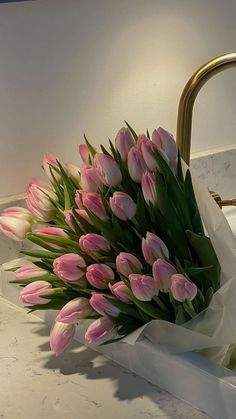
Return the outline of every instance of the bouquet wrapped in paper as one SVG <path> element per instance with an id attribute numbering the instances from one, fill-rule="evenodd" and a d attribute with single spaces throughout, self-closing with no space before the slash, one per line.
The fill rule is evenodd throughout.
<path id="1" fill-rule="evenodd" d="M 87 139 L 79 148 L 83 162 L 80 168 L 60 161 L 53 155 L 46 153 L 43 160 L 43 167 L 49 181 L 45 183 L 33 177 L 26 189 L 26 208 L 12 207 L 5 209 L 0 218 L 0 228 L 3 233 L 15 240 L 29 240 L 37 245 L 34 249 L 23 252 L 31 258 L 29 263 L 15 269 L 15 282 L 21 286 L 20 300 L 30 311 L 53 309 L 57 310 L 50 336 L 50 347 L 57 355 L 65 350 L 73 338 L 76 328 L 86 319 L 90 320 L 84 339 L 93 346 L 124 340 L 132 345 L 143 336 L 156 345 L 165 346 L 169 351 L 177 352 L 229 345 L 236 341 L 234 298 L 236 294 L 235 277 L 236 269 L 235 240 L 223 215 L 208 192 L 195 181 L 193 186 L 190 171 L 182 164 L 173 136 L 161 128 L 154 130 L 150 139 L 149 133 L 139 135 L 127 124 L 127 128 L 121 128 L 115 139 L 115 143 L 109 142 L 109 148 L 95 149 Z"/>

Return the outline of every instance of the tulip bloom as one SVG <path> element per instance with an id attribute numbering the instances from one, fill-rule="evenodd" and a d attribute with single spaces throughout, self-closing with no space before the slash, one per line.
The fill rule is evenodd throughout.
<path id="1" fill-rule="evenodd" d="M 113 213 L 120 219 L 124 221 L 129 220 L 133 218 L 136 212 L 136 205 L 133 200 L 128 194 L 121 192 L 116 192 L 112 195 L 114 196 L 109 199 L 110 206 Z"/>
<path id="2" fill-rule="evenodd" d="M 129 253 L 123 252 L 122 252 L 117 256 L 116 261 L 116 268 L 118 272 L 126 277 L 127 277 L 131 274 L 135 272 L 133 271 L 140 272 L 142 269 L 142 263 L 133 255 Z"/>
<path id="3" fill-rule="evenodd" d="M 130 301 L 131 293 L 130 289 L 125 284 L 123 281 L 119 281 L 114 284 L 113 285 L 109 284 L 109 288 L 112 293 L 116 298 L 125 303 L 127 303 Z"/>
<path id="4" fill-rule="evenodd" d="M 197 293 L 197 289 L 196 285 L 192 282 L 188 281 L 186 277 L 184 275 L 180 274 L 176 274 L 172 276 L 171 281 L 171 291 L 174 298 L 176 300 L 181 302 L 185 300 L 192 300 L 196 297 Z"/>
<path id="5" fill-rule="evenodd" d="M 158 129 L 153 131 L 152 136 L 152 140 L 153 142 L 162 153 L 167 157 L 170 162 L 170 163 L 174 164 L 176 161 L 178 153 L 176 143 L 172 135 L 167 131 L 160 127 Z"/>
<path id="6" fill-rule="evenodd" d="M 115 276 L 113 270 L 108 266 L 104 264 L 97 263 L 89 266 L 88 266 L 87 270 L 86 277 L 89 283 L 93 286 L 98 289 L 104 289 L 108 288 L 108 284 L 113 281 Z"/>
<path id="7" fill-rule="evenodd" d="M 80 169 L 76 166 L 72 164 L 66 163 L 65 166 L 65 170 L 67 175 L 73 182 L 77 187 L 80 186 Z"/>
<path id="8" fill-rule="evenodd" d="M 61 183 L 62 181 L 61 175 L 55 170 L 53 169 L 59 169 L 59 168 L 57 160 L 58 160 L 53 154 L 46 152 L 43 158 L 43 168 L 47 176 L 50 181 L 54 182 L 54 179 L 55 177 L 55 179 L 57 183 Z M 52 171 L 54 178 L 52 176 L 51 171 Z"/>
<path id="9" fill-rule="evenodd" d="M 124 127 L 118 131 L 118 132 L 115 139 L 115 144 L 117 149 L 120 154 L 122 160 L 125 161 L 127 160 L 128 153 L 130 149 L 134 146 L 134 141 L 132 136 L 128 128 Z"/>
<path id="10" fill-rule="evenodd" d="M 81 158 L 83 162 L 84 163 L 88 165 L 89 163 L 89 150 L 87 145 L 85 144 L 80 144 L 79 147 L 79 151 Z"/>
<path id="11" fill-rule="evenodd" d="M 93 292 L 91 297 L 90 300 L 90 304 L 95 311 L 103 316 L 107 315 L 106 314 L 111 316 L 116 317 L 120 314 L 120 310 L 111 303 L 106 297 L 108 297 L 106 294 L 102 294 Z M 113 297 L 108 296 L 110 297 L 108 298 L 115 298 Z"/>
<path id="12" fill-rule="evenodd" d="M 82 198 L 84 207 L 89 210 L 99 218 L 104 221 L 108 219 L 101 197 L 98 193 L 92 192 L 87 192 L 83 194 Z"/>
<path id="13" fill-rule="evenodd" d="M 94 311 L 90 305 L 89 300 L 86 298 L 82 297 L 78 297 L 68 302 L 60 311 L 56 318 L 56 321 L 69 324 L 76 323 L 79 319 L 83 319 L 90 316 L 95 313 L 94 312 Z"/>
<path id="14" fill-rule="evenodd" d="M 81 236 L 79 240 L 79 245 L 82 251 L 86 253 L 95 257 L 97 257 L 98 256 L 100 251 L 107 252 L 110 250 L 110 245 L 108 241 L 103 236 L 93 233 L 89 233 Z"/>
<path id="15" fill-rule="evenodd" d="M 61 354 L 70 344 L 75 334 L 76 329 L 74 324 L 68 324 L 56 321 L 53 326 L 50 333 L 50 347 L 53 352 L 57 355 Z"/>
<path id="16" fill-rule="evenodd" d="M 29 222 L 24 219 L 16 217 L 4 215 L 0 216 L 0 230 L 8 237 L 16 241 L 23 241 L 26 237 L 27 233 L 31 232 L 32 227 L 30 222 Z"/>
<path id="17" fill-rule="evenodd" d="M 38 220 L 47 222 L 53 220 L 55 215 L 56 211 L 55 207 L 51 201 L 58 202 L 58 199 L 55 193 L 51 189 L 48 185 L 35 178 L 31 178 L 29 185 L 26 188 L 27 197 L 26 202 L 28 208 L 35 218 Z"/>
<path id="18" fill-rule="evenodd" d="M 162 259 L 157 259 L 154 263 L 152 267 L 153 276 L 154 278 L 157 282 L 159 286 L 159 289 L 164 292 L 168 292 L 170 289 L 172 280 L 171 279 L 172 275 L 178 274 L 177 273 L 177 272 L 173 265 Z"/>
<path id="19" fill-rule="evenodd" d="M 85 334 L 85 339 L 88 343 L 89 344 L 99 345 L 109 340 L 111 340 L 115 338 L 117 333 L 117 331 L 112 322 L 109 318 L 105 317 L 101 317 L 93 322 L 88 328 Z"/>
<path id="20" fill-rule="evenodd" d="M 84 285 L 83 277 L 85 276 L 85 272 L 86 264 L 83 258 L 79 255 L 71 253 L 67 253 L 55 259 L 53 263 L 53 271 L 64 283 L 69 284 L 73 284 Z M 81 282 L 82 279 L 82 284 Z"/>
<path id="21" fill-rule="evenodd" d="M 81 167 L 80 173 L 81 177 L 80 181 L 82 189 L 88 192 L 97 192 L 102 186 L 102 182 L 99 176 L 99 174 L 96 168 L 90 165 L 84 164 Z"/>
<path id="22" fill-rule="evenodd" d="M 40 277 L 49 273 L 45 270 L 41 268 L 40 268 L 32 263 L 29 264 L 27 264 L 17 269 L 16 270 L 15 272 L 16 280 L 24 280 L 33 278 Z"/>
<path id="23" fill-rule="evenodd" d="M 138 148 L 134 147 L 132 147 L 129 152 L 128 155 L 128 167 L 129 173 L 133 181 L 137 183 L 140 183 L 142 178 L 143 173 L 145 173 L 148 169 L 141 152 Z"/>
<path id="24" fill-rule="evenodd" d="M 137 148 L 141 151 L 142 144 L 145 143 L 150 142 L 150 141 L 145 134 L 142 134 L 138 136 L 137 142 L 136 145 L 137 143 Z"/>
<path id="25" fill-rule="evenodd" d="M 169 256 L 169 252 L 166 246 L 162 240 L 157 236 L 153 233 L 147 232 L 146 239 L 142 238 L 142 249 L 143 255 L 146 261 L 149 265 L 151 265 L 159 258 L 163 258 L 163 255 L 168 258 Z"/>
<path id="26" fill-rule="evenodd" d="M 45 235 L 49 235 L 59 237 L 68 237 L 68 235 L 60 228 L 48 226 L 46 227 L 42 227 L 34 230 L 33 233 L 36 234 Z M 47 239 L 46 243 L 52 247 L 52 248 L 56 249 L 60 249 L 60 246 L 56 244 L 52 243 L 50 243 Z"/>
<path id="27" fill-rule="evenodd" d="M 146 142 L 143 142 L 141 146 L 141 151 L 145 162 L 147 166 L 150 171 L 154 171 L 158 168 L 158 164 L 155 158 L 154 154 L 155 148 L 156 147 L 150 140 Z"/>
<path id="28" fill-rule="evenodd" d="M 122 175 L 119 167 L 115 160 L 110 156 L 102 153 L 97 153 L 94 158 L 94 162 L 93 163 L 99 174 L 101 180 L 105 185 L 110 186 L 116 186 L 120 184 L 122 180 Z"/>
<path id="29" fill-rule="evenodd" d="M 155 174 L 148 172 L 146 172 L 142 177 L 141 188 L 142 186 L 142 192 L 145 200 L 147 204 L 151 204 L 150 203 L 154 205 L 157 203 L 157 196 L 156 179 Z"/>
<path id="30" fill-rule="evenodd" d="M 50 294 L 54 292 L 51 284 L 45 281 L 36 281 L 31 283 L 27 285 L 21 290 L 20 295 L 20 300 L 23 304 L 28 305 L 36 305 L 41 304 L 39 305 L 47 304 L 50 300 L 51 299 L 42 298 L 42 296 Z"/>
<path id="31" fill-rule="evenodd" d="M 30 223 L 32 223 L 32 215 L 29 210 L 25 209 L 27 208 L 17 207 L 8 207 L 3 210 L 1 215 L 9 217 L 15 217 L 19 219 L 22 219 L 29 222 Z"/>
<path id="32" fill-rule="evenodd" d="M 158 295 L 159 291 L 159 287 L 157 282 L 153 277 L 148 275 L 135 274 L 131 274 L 130 273 L 129 278 L 131 289 L 134 295 L 138 300 L 143 301 L 151 301 L 153 297 Z"/>

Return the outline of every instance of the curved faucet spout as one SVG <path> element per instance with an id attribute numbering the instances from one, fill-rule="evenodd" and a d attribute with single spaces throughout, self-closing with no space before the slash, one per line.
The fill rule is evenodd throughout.
<path id="1" fill-rule="evenodd" d="M 181 156 L 188 165 L 190 161 L 191 133 L 192 121 L 192 116 L 193 106 L 197 95 L 203 85 L 212 77 L 222 71 L 229 68 L 236 66 L 236 53 L 230 53 L 215 58 L 210 61 L 201 67 L 195 72 L 186 85 L 184 89 L 180 99 L 178 111 L 177 126 L 177 144 L 179 148 Z"/>

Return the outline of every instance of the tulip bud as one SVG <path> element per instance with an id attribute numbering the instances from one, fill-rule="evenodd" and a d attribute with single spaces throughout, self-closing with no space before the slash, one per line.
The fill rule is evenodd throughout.
<path id="1" fill-rule="evenodd" d="M 136 205 L 133 200 L 128 194 L 121 192 L 116 192 L 112 195 L 114 196 L 109 199 L 110 206 L 113 213 L 120 219 L 124 221 L 128 220 L 133 218 L 136 212 Z"/>
<path id="2" fill-rule="evenodd" d="M 75 202 L 78 208 L 80 209 L 84 209 L 83 201 L 83 197 L 85 196 L 87 192 L 85 190 L 79 189 L 80 190 L 76 190 L 75 198 Z"/>
<path id="3" fill-rule="evenodd" d="M 94 162 L 93 163 L 99 174 L 100 178 L 105 185 L 113 187 L 118 185 L 121 183 L 122 179 L 122 175 L 119 167 L 115 160 L 110 156 L 102 153 L 97 153 L 94 158 Z"/>
<path id="4" fill-rule="evenodd" d="M 72 180 L 74 184 L 78 187 L 80 186 L 80 169 L 76 166 L 72 164 L 66 163 L 65 166 L 65 170 L 68 177 Z"/>
<path id="5" fill-rule="evenodd" d="M 102 294 L 93 292 L 91 297 L 90 300 L 90 304 L 95 311 L 103 316 L 107 315 L 106 314 L 111 316 L 116 317 L 120 314 L 120 310 L 111 303 L 107 298 L 108 297 L 106 294 Z M 115 298 L 110 296 L 109 296 L 109 298 Z"/>
<path id="6" fill-rule="evenodd" d="M 86 281 L 84 282 L 86 264 L 83 258 L 79 255 L 71 253 L 67 253 L 55 259 L 53 263 L 53 271 L 64 283 L 69 284 L 77 284 L 81 286 L 86 285 Z"/>
<path id="7" fill-rule="evenodd" d="M 141 151 L 141 148 L 143 143 L 149 143 L 150 141 L 145 134 L 142 134 L 138 136 L 137 142 L 136 144 L 138 149 Z"/>
<path id="8" fill-rule="evenodd" d="M 90 344 L 98 345 L 110 340 L 114 339 L 116 337 L 117 331 L 112 322 L 109 318 L 105 317 L 101 317 L 93 322 L 88 328 L 85 334 L 85 340 Z"/>
<path id="9" fill-rule="evenodd" d="M 99 174 L 96 168 L 90 165 L 84 164 L 81 167 L 80 176 L 81 174 L 81 181 L 80 179 L 82 189 L 88 192 L 95 192 L 102 187 L 102 182 L 99 176 Z"/>
<path id="10" fill-rule="evenodd" d="M 48 185 L 35 178 L 31 178 L 29 185 L 26 188 L 27 197 L 26 202 L 28 208 L 33 215 L 37 220 L 47 222 L 53 220 L 56 212 L 55 207 L 52 202 L 53 201 L 57 204 L 58 200 L 57 196 L 51 189 Z"/>
<path id="11" fill-rule="evenodd" d="M 94 311 L 90 305 L 89 300 L 86 298 L 82 297 L 78 297 L 68 302 L 60 311 L 56 318 L 56 321 L 69 324 L 76 323 L 79 319 L 83 319 L 90 316 L 95 313 L 94 312 Z"/>
<path id="12" fill-rule="evenodd" d="M 59 168 L 57 160 L 58 160 L 53 154 L 46 152 L 43 158 L 43 168 L 47 176 L 50 181 L 54 182 L 54 178 L 55 178 L 56 182 L 60 184 L 62 181 L 61 175 L 57 171 Z M 56 168 L 57 170 L 54 169 Z M 52 174 L 51 172 L 52 170 Z M 52 175 L 53 172 L 53 176 Z"/>
<path id="13" fill-rule="evenodd" d="M 51 330 L 50 335 L 50 347 L 53 352 L 57 355 L 61 354 L 70 344 L 73 339 L 75 332 L 76 329 L 74 324 L 68 324 L 60 322 L 55 322 Z"/>
<path id="14" fill-rule="evenodd" d="M 153 233 L 147 232 L 146 237 L 146 239 L 142 238 L 142 249 L 143 255 L 146 261 L 149 265 L 152 265 L 158 258 L 169 257 L 169 252 L 166 246 L 162 240 L 157 236 Z"/>
<path id="15" fill-rule="evenodd" d="M 178 151 L 177 153 L 177 148 L 176 143 L 172 135 L 167 131 L 160 127 L 158 129 L 153 131 L 152 136 L 152 140 L 160 151 L 161 151 L 166 155 L 170 162 L 170 163 L 175 164 L 177 157 Z"/>
<path id="16" fill-rule="evenodd" d="M 176 274 L 172 276 L 171 281 L 171 291 L 173 295 L 174 299 L 181 302 L 187 299 L 191 301 L 192 300 L 196 297 L 197 293 L 197 289 L 196 285 L 192 282 L 188 281 L 186 277 L 184 275 L 180 274 Z"/>
<path id="17" fill-rule="evenodd" d="M 89 163 L 89 149 L 87 145 L 85 144 L 80 144 L 79 147 L 79 151 L 81 158 L 83 162 L 84 163 L 88 165 Z"/>
<path id="18" fill-rule="evenodd" d="M 0 230 L 8 237 L 16 241 L 23 241 L 26 237 L 27 233 L 31 232 L 31 227 L 32 229 L 31 223 L 21 218 L 10 216 L 6 216 L 2 215 L 1 217 L 0 215 Z"/>
<path id="19" fill-rule="evenodd" d="M 129 253 L 123 252 L 122 252 L 117 256 L 116 261 L 116 268 L 118 272 L 126 277 L 129 277 L 129 275 L 135 272 L 140 272 L 142 269 L 142 263 L 133 255 Z"/>
<path id="20" fill-rule="evenodd" d="M 170 290 L 171 284 L 171 277 L 177 273 L 176 269 L 171 264 L 166 261 L 162 259 L 157 259 L 154 263 L 152 267 L 153 275 L 154 278 L 158 284 L 160 290 L 164 292 L 168 292 Z"/>
<path id="21" fill-rule="evenodd" d="M 128 128 L 124 127 L 118 131 L 118 132 L 115 139 L 116 148 L 120 154 L 122 160 L 125 161 L 126 161 L 128 154 L 129 150 L 134 146 L 134 141 L 132 136 Z"/>
<path id="22" fill-rule="evenodd" d="M 101 197 L 98 193 L 92 192 L 88 192 L 84 193 L 82 198 L 84 207 L 91 211 L 94 214 L 99 218 L 104 221 L 108 219 Z"/>
<path id="23" fill-rule="evenodd" d="M 27 285 L 21 290 L 20 295 L 20 300 L 23 304 L 28 305 L 41 305 L 46 304 L 51 300 L 49 299 L 43 298 L 41 297 L 50 294 L 54 292 L 51 284 L 45 281 L 36 281 L 31 283 Z"/>
<path id="24" fill-rule="evenodd" d="M 138 300 L 143 301 L 151 301 L 153 297 L 158 295 L 159 291 L 158 283 L 156 281 L 153 277 L 148 275 L 135 274 L 131 274 L 130 273 L 129 278 L 131 289 L 134 295 Z"/>
<path id="25" fill-rule="evenodd" d="M 67 225 L 69 225 L 72 230 L 74 230 L 74 227 L 72 223 L 71 218 L 74 218 L 74 221 L 78 224 L 82 231 L 83 230 L 84 232 L 84 229 L 80 222 L 76 219 L 78 218 L 73 217 L 73 211 L 70 209 L 64 211 L 65 221 Z M 91 224 L 91 221 L 89 216 L 85 210 L 79 209 L 75 209 L 75 212 L 79 215 L 85 220 Z"/>
<path id="26" fill-rule="evenodd" d="M 34 234 L 47 235 L 59 237 L 68 237 L 68 235 L 60 228 L 48 226 L 46 227 L 42 227 L 34 230 L 33 232 Z M 51 247 L 55 249 L 59 249 L 62 248 L 58 245 L 53 243 L 48 242 L 48 240 L 47 239 L 47 244 L 51 246 Z"/>
<path id="27" fill-rule="evenodd" d="M 102 264 L 97 263 L 89 266 L 88 266 L 87 270 L 86 277 L 89 283 L 93 286 L 98 289 L 104 289 L 108 288 L 108 284 L 114 280 L 114 273 L 112 269 L 108 266 L 104 264 Z"/>
<path id="28" fill-rule="evenodd" d="M 141 184 L 142 188 L 142 192 L 145 200 L 148 205 L 151 203 L 151 204 L 155 205 L 157 202 L 157 195 L 156 182 L 156 178 L 154 174 L 149 172 L 147 172 L 143 174 L 142 178 L 142 182 Z"/>
<path id="29" fill-rule="evenodd" d="M 109 288 L 112 293 L 116 298 L 125 303 L 126 303 L 130 302 L 131 292 L 129 288 L 128 288 L 123 281 L 119 281 L 114 284 L 113 285 L 109 284 Z"/>
<path id="30" fill-rule="evenodd" d="M 139 183 L 141 182 L 142 175 L 148 170 L 145 162 L 141 152 L 136 147 L 132 147 L 129 152 L 128 155 L 128 167 L 129 173 L 131 177 L 134 182 Z"/>
<path id="31" fill-rule="evenodd" d="M 22 219 L 29 222 L 30 223 L 32 223 L 32 214 L 27 209 L 20 207 L 7 207 L 9 208 L 5 208 L 2 213 L 3 216 L 11 217 L 15 217 L 19 219 Z"/>
<path id="32" fill-rule="evenodd" d="M 95 257 L 99 256 L 99 251 L 108 252 L 110 249 L 110 245 L 108 241 L 103 236 L 93 233 L 89 233 L 81 236 L 79 240 L 79 245 L 82 251 L 90 255 Z"/>
<path id="33" fill-rule="evenodd" d="M 28 264 L 27 264 L 17 269 L 16 270 L 15 272 L 16 280 L 20 280 L 18 281 L 29 279 L 43 276 L 48 274 L 48 271 L 44 270 L 45 269 L 40 268 L 32 263 Z"/>

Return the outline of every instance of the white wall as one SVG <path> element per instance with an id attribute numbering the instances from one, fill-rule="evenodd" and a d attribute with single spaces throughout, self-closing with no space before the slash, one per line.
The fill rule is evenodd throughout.
<path id="1" fill-rule="evenodd" d="M 41 175 L 40 163 L 44 151 L 51 151 L 65 160 L 78 161 L 77 145 L 82 139 L 83 131 L 96 142 L 102 142 L 108 137 L 113 138 L 125 118 L 139 131 L 161 125 L 175 133 L 178 100 L 184 85 L 195 69 L 214 56 L 236 50 L 236 4 L 234 0 L 51 0 L 36 0 L 23 3 L 0 4 L 0 196 L 22 191 L 30 175 Z M 200 94 L 195 107 L 192 150 L 197 151 L 235 142 L 236 120 L 236 69 L 231 69 L 210 81 Z"/>

